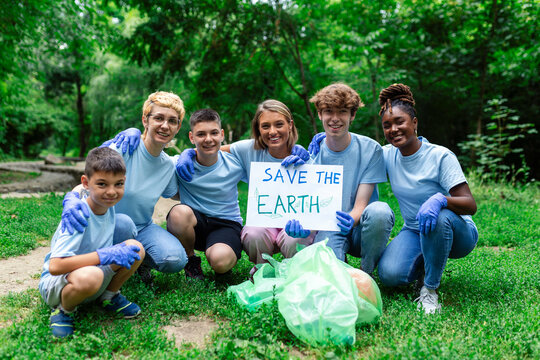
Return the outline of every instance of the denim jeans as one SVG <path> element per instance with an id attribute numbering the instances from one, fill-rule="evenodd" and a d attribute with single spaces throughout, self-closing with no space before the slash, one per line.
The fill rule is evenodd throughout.
<path id="1" fill-rule="evenodd" d="M 385 202 L 375 201 L 367 206 L 363 212 L 359 224 L 347 235 L 343 235 L 339 232 L 335 231 L 319 231 L 315 238 L 314 243 L 322 241 L 328 237 L 327 246 L 333 250 L 339 260 L 345 261 L 345 255 L 348 253 L 356 257 L 361 257 L 361 267 L 363 271 L 371 274 L 375 268 L 388 242 L 389 236 L 394 224 L 394 213 Z"/>
<path id="2" fill-rule="evenodd" d="M 403 228 L 400 232 L 390 243 L 384 252 L 379 263 L 378 274 L 382 283 L 387 286 L 397 286 L 409 284 L 419 278 L 424 266 L 425 273 L 424 284 L 428 289 L 435 289 L 439 287 L 443 271 L 449 258 L 460 258 L 465 256 L 473 250 L 478 240 L 478 232 L 474 224 L 465 221 L 462 217 L 447 209 L 443 209 L 440 213 L 435 230 L 424 236 L 416 229 Z"/>
<path id="3" fill-rule="evenodd" d="M 175 273 L 181 271 L 187 263 L 187 256 L 185 250 L 177 238 L 156 224 L 151 224 L 138 231 L 135 225 L 130 217 L 124 214 L 116 214 L 116 224 L 113 241 L 115 244 L 120 243 L 128 239 L 136 239 L 143 245 L 146 253 L 144 263 L 161 272 L 170 273 Z"/>

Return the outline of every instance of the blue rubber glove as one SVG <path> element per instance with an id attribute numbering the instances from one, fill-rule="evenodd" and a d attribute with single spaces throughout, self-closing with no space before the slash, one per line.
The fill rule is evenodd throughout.
<path id="1" fill-rule="evenodd" d="M 290 236 L 294 238 L 305 238 L 310 235 L 310 231 L 308 230 L 303 229 L 302 225 L 300 224 L 298 220 L 289 220 L 286 225 L 285 228 L 285 232 Z"/>
<path id="2" fill-rule="evenodd" d="M 416 218 L 419 224 L 419 230 L 421 234 L 426 235 L 435 229 L 440 211 L 447 206 L 447 198 L 440 192 L 433 195 L 423 203 L 418 212 Z"/>
<path id="3" fill-rule="evenodd" d="M 176 171 L 179 176 L 184 180 L 191 183 L 193 177 L 194 171 L 193 159 L 196 155 L 196 151 L 192 148 L 188 148 L 181 153 L 177 159 L 176 166 Z"/>
<path id="4" fill-rule="evenodd" d="M 291 155 L 295 155 L 299 157 L 300 159 L 304 161 L 304 162 L 309 160 L 310 159 L 310 155 L 308 151 L 304 149 L 305 148 L 300 145 L 297 144 L 293 146 L 291 153 Z"/>
<path id="5" fill-rule="evenodd" d="M 86 219 L 90 216 L 87 206 L 81 201 L 77 192 L 68 192 L 65 196 L 63 202 L 63 211 L 61 217 L 61 231 L 63 232 L 67 231 L 69 234 L 73 234 L 75 230 L 82 233 L 85 227 L 89 225 Z"/>
<path id="6" fill-rule="evenodd" d="M 326 137 L 326 133 L 322 132 L 315 135 L 309 145 L 308 148 L 309 153 L 314 156 L 318 154 L 320 150 L 320 144 Z"/>
<path id="7" fill-rule="evenodd" d="M 341 229 L 340 233 L 343 235 L 348 235 L 351 231 L 353 227 L 354 224 L 354 220 L 350 214 L 342 211 L 336 211 L 336 217 L 338 221 L 337 226 Z"/>
<path id="8" fill-rule="evenodd" d="M 124 130 L 119 133 L 112 139 L 106 141 L 99 147 L 108 147 L 110 144 L 115 143 L 117 148 L 121 148 L 122 153 L 126 153 L 129 147 L 129 155 L 133 154 L 134 151 L 139 145 L 141 137 L 141 131 L 136 128 L 129 128 Z"/>
<path id="9" fill-rule="evenodd" d="M 287 167 L 292 164 L 294 166 L 302 165 L 306 162 L 297 155 L 289 155 L 282 161 L 281 165 L 285 167 Z"/>
<path id="10" fill-rule="evenodd" d="M 141 260 L 138 251 L 141 249 L 135 245 L 126 245 L 125 243 L 121 243 L 116 245 L 104 248 L 98 249 L 97 251 L 100 261 L 100 265 L 107 265 L 114 264 L 130 269 L 131 265 L 137 260 Z"/>

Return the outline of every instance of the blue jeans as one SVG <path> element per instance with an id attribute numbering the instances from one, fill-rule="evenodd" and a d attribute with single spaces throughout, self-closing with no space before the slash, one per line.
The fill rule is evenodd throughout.
<path id="1" fill-rule="evenodd" d="M 143 245 L 146 253 L 144 263 L 161 272 L 170 273 L 175 273 L 181 271 L 185 266 L 187 262 L 187 256 L 185 250 L 177 238 L 159 226 L 153 223 L 137 231 L 136 227 L 131 218 L 124 214 L 116 214 L 116 223 L 113 241 L 115 244 L 120 243 L 128 239 L 136 239 Z"/>
<path id="2" fill-rule="evenodd" d="M 405 285 L 417 280 L 425 269 L 424 285 L 431 290 L 439 287 L 443 271 L 449 258 L 460 258 L 465 256 L 473 250 L 478 240 L 478 232 L 474 224 L 465 221 L 462 217 L 447 209 L 443 209 L 439 215 L 437 224 L 435 229 L 427 235 L 420 234 L 418 230 L 414 230 L 404 227 L 400 232 L 390 243 L 384 252 L 379 263 L 378 274 L 382 283 L 387 286 L 396 286 Z"/>
<path id="3" fill-rule="evenodd" d="M 389 236 L 394 224 L 394 213 L 385 202 L 375 201 L 367 206 L 363 212 L 359 224 L 347 235 L 343 235 L 339 232 L 335 231 L 319 231 L 316 236 L 314 242 L 319 242 L 328 238 L 327 246 L 331 248 L 338 259 L 344 261 L 347 253 L 357 257 L 361 257 L 361 267 L 363 271 L 371 274 L 375 268 L 388 242 Z"/>

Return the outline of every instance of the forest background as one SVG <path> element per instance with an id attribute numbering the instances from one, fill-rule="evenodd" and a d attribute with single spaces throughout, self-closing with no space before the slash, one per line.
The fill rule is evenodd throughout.
<path id="1" fill-rule="evenodd" d="M 358 112 L 350 130 L 384 142 L 378 112 L 378 95 L 381 89 L 395 82 L 407 83 L 414 93 L 419 122 L 419 134 L 456 152 L 465 167 L 475 170 L 482 176 L 498 180 L 526 181 L 540 178 L 540 139 L 535 133 L 539 125 L 540 87 L 540 52 L 539 35 L 540 1 L 494 0 L 447 1 L 431 0 L 328 1 L 182 0 L 16 0 L 0 3 L 0 162 L 16 158 L 30 158 L 49 153 L 66 156 L 84 156 L 88 150 L 127 127 L 141 127 L 141 107 L 148 94 L 157 90 L 174 91 L 184 100 L 188 116 L 197 109 L 210 106 L 221 114 L 227 142 L 249 137 L 251 120 L 258 103 L 268 98 L 278 99 L 290 107 L 300 134 L 300 143 L 307 146 L 311 137 L 322 128 L 309 98 L 319 89 L 333 82 L 344 82 L 358 91 L 366 106 Z M 190 127 L 184 124 L 178 136 L 178 149 L 190 146 L 187 136 Z"/>

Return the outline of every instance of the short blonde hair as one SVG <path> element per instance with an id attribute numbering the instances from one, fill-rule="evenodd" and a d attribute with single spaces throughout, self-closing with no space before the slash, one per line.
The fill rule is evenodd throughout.
<path id="1" fill-rule="evenodd" d="M 275 112 L 283 115 L 288 123 L 291 127 L 291 131 L 287 142 L 288 150 L 290 153 L 298 138 L 298 134 L 293 119 L 292 114 L 288 107 L 283 103 L 279 101 L 271 99 L 268 99 L 259 104 L 251 124 L 252 130 L 252 137 L 254 140 L 254 148 L 257 150 L 267 149 L 268 147 L 262 140 L 259 125 L 260 118 L 263 113 L 267 111 Z"/>
<path id="2" fill-rule="evenodd" d="M 353 115 L 359 108 L 364 106 L 357 92 L 347 85 L 342 83 L 335 83 L 325 87 L 317 92 L 309 101 L 314 104 L 318 112 L 327 108 L 344 108 L 351 109 L 351 115 Z"/>
<path id="3" fill-rule="evenodd" d="M 171 92 L 158 91 L 153 93 L 149 95 L 143 106 L 143 117 L 147 117 L 151 112 L 154 105 L 170 108 L 176 111 L 179 119 L 179 125 L 180 127 L 185 115 L 185 110 L 183 102 L 178 95 Z M 143 134 L 143 139 L 146 135 L 146 128 Z"/>

